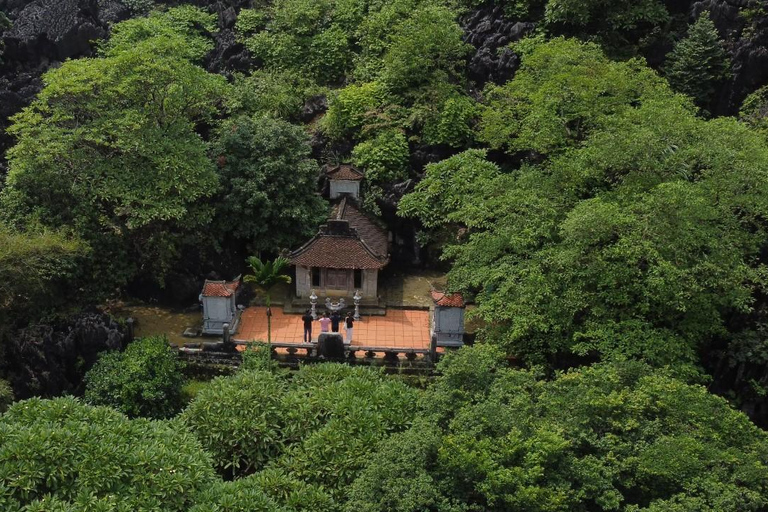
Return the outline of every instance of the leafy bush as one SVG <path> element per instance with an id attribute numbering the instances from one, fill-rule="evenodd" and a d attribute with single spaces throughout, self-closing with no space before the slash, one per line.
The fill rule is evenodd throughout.
<path id="1" fill-rule="evenodd" d="M 377 82 L 369 82 L 360 84 L 352 84 L 340 90 L 331 100 L 327 114 L 323 119 L 323 128 L 328 135 L 335 139 L 341 139 L 345 137 L 351 137 L 358 140 L 364 138 L 367 134 L 366 126 L 380 126 L 386 119 L 381 119 L 382 109 L 388 101 L 386 92 L 381 83 Z"/>
<path id="2" fill-rule="evenodd" d="M 190 512 L 273 512 L 278 510 L 282 512 L 334 512 L 339 509 L 334 501 L 321 486 L 309 484 L 290 476 L 279 470 L 269 469 L 231 482 L 223 482 L 211 488 L 198 500 L 199 505 L 192 508 Z"/>
<path id="3" fill-rule="evenodd" d="M 116 510 L 120 511 L 141 510 L 187 511 L 195 501 L 195 497 L 216 482 L 210 459 L 193 436 L 179 428 L 178 424 L 141 419 L 129 420 L 123 415 L 109 408 L 87 406 L 70 397 L 51 400 L 33 399 L 15 403 L 0 419 L 0 509 L 13 511 L 64 510 Z"/>
<path id="4" fill-rule="evenodd" d="M 598 45 L 570 39 L 557 38 L 545 42 L 538 38 L 529 38 L 518 43 L 516 48 L 521 53 L 522 63 L 513 80 L 501 86 L 489 85 L 485 91 L 485 108 L 482 113 L 478 138 L 494 148 L 506 148 L 510 153 L 533 151 L 543 155 L 558 152 L 579 144 L 593 131 L 601 128 L 612 116 L 650 99 L 670 98 L 673 94 L 662 80 L 641 61 L 636 59 L 625 62 L 615 62 L 607 58 Z"/>
<path id="5" fill-rule="evenodd" d="M 457 148 L 469 146 L 474 138 L 474 123 L 480 111 L 478 103 L 471 98 L 464 96 L 455 96 L 446 100 L 443 104 L 436 119 L 432 123 L 425 125 L 423 136 L 424 142 L 435 145 L 442 144 Z"/>
<path id="6" fill-rule="evenodd" d="M 235 115 L 242 114 L 258 117 L 266 116 L 285 119 L 292 121 L 298 121 L 305 101 L 315 95 L 323 94 L 324 90 L 305 77 L 293 71 L 277 71 L 257 70 L 247 76 L 237 75 L 234 80 L 231 97 L 227 99 L 230 112 Z"/>
<path id="7" fill-rule="evenodd" d="M 103 405 L 110 406 L 131 417 L 167 418 L 176 414 L 182 404 L 182 389 L 185 379 L 183 373 L 184 363 L 179 360 L 177 352 L 169 346 L 166 337 L 155 336 L 137 340 L 128 345 L 124 352 L 106 352 L 86 375 L 85 400 L 93 405 Z"/>
<path id="8" fill-rule="evenodd" d="M 337 497 L 343 487 L 351 481 L 380 440 L 389 433 L 406 429 L 413 419 L 414 407 L 419 392 L 368 368 L 357 368 L 341 365 L 325 364 L 303 367 L 290 378 L 264 371 L 243 370 L 233 377 L 215 379 L 208 387 L 200 392 L 181 416 L 182 420 L 198 436 L 206 450 L 213 455 L 217 469 L 224 475 L 244 476 L 264 468 L 280 470 L 308 484 L 324 487 Z"/>
<path id="9" fill-rule="evenodd" d="M 352 157 L 355 164 L 365 170 L 367 183 L 372 184 L 381 184 L 406 179 L 410 154 L 408 143 L 404 134 L 398 130 L 388 129 L 381 132 L 372 139 L 360 143 L 355 146 L 352 153 Z"/>
<path id="10" fill-rule="evenodd" d="M 448 8 L 436 6 L 427 6 L 415 11 L 412 16 L 397 27 L 391 37 L 391 43 L 383 59 L 381 79 L 389 91 L 400 94 L 412 94 L 412 89 L 435 83 L 448 81 L 455 82 L 460 81 L 462 67 L 472 46 L 462 41 L 463 31 L 456 21 L 454 13 Z"/>
<path id="11" fill-rule="evenodd" d="M 300 438 L 300 433 L 295 431 L 296 426 L 289 423 L 291 405 L 284 400 L 286 384 L 283 379 L 265 371 L 242 371 L 233 376 L 216 378 L 205 388 L 201 390 L 180 417 L 182 422 L 196 435 L 204 447 L 213 457 L 215 467 L 221 474 L 238 476 L 246 475 L 258 470 L 281 453 L 285 444 L 292 435 Z"/>

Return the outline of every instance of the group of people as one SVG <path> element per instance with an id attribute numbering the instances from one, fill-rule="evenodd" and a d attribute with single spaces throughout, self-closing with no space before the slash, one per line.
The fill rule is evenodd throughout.
<path id="1" fill-rule="evenodd" d="M 321 332 L 339 332 L 339 328 L 342 321 L 346 332 L 346 342 L 351 344 L 353 336 L 354 317 L 351 310 L 344 319 L 337 311 L 333 311 L 329 316 L 325 311 L 318 320 L 320 324 Z M 314 318 L 308 309 L 302 319 L 304 323 L 304 342 L 308 343 L 312 341 L 312 325 Z"/>

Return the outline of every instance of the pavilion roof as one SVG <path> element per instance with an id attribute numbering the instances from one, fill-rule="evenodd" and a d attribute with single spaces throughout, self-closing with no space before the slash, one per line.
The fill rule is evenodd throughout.
<path id="1" fill-rule="evenodd" d="M 327 168 L 326 175 L 329 179 L 340 180 L 361 181 L 364 177 L 364 173 L 352 165 L 350 164 L 340 164 L 334 167 Z"/>
<path id="2" fill-rule="evenodd" d="M 446 307 L 456 307 L 460 308 L 465 306 L 463 297 L 460 293 L 446 294 L 446 293 L 433 290 L 431 294 L 433 300 L 437 306 Z"/>
<path id="3" fill-rule="evenodd" d="M 307 267 L 317 267 L 341 269 L 381 269 L 389 263 L 387 234 L 378 224 L 361 212 L 351 198 L 344 196 L 332 208 L 328 223 L 320 228 L 319 232 L 301 247 L 290 254 L 289 259 L 292 264 Z"/>
<path id="4" fill-rule="evenodd" d="M 203 289 L 202 296 L 207 297 L 229 297 L 235 294 L 240 284 L 240 280 L 234 281 L 225 281 L 205 280 Z"/>

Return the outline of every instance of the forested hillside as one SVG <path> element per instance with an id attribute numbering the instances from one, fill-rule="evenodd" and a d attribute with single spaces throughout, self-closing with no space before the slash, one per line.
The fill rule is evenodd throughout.
<path id="1" fill-rule="evenodd" d="M 0 0 L 0 412 L 19 398 L 0 419 L 0 508 L 11 510 L 351 510 L 362 511 L 768 510 L 768 368 L 768 4 L 759 0 L 195 0 Z M 177 360 L 147 371 L 166 352 L 162 343 L 99 358 L 100 351 L 121 349 L 125 326 L 103 313 L 104 302 L 128 296 L 185 306 L 195 301 L 206 275 L 237 276 L 252 253 L 272 257 L 305 243 L 327 216 L 322 166 L 350 162 L 365 170 L 363 207 L 393 231 L 395 265 L 445 269 L 449 288 L 472 301 L 478 344 L 445 358 L 434 381 L 418 387 L 366 370 L 324 365 L 287 375 L 261 360 L 186 397 Z"/>

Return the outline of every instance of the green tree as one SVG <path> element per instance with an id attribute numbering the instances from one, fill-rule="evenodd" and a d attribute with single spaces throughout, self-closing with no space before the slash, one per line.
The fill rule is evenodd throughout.
<path id="1" fill-rule="evenodd" d="M 739 118 L 751 127 L 768 139 L 768 86 L 763 86 L 748 96 L 743 103 L 739 113 Z"/>
<path id="2" fill-rule="evenodd" d="M 710 104 L 718 85 L 728 76 L 730 68 L 729 59 L 718 33 L 708 11 L 704 11 L 690 28 L 687 36 L 676 44 L 673 50 L 668 56 L 664 69 L 664 73 L 675 91 L 690 95 L 700 107 L 707 108 Z"/>
<path id="3" fill-rule="evenodd" d="M 530 363 L 545 363 L 559 367 L 602 359 L 640 358 L 654 365 L 670 365 L 683 375 L 692 376 L 700 366 L 699 356 L 721 340 L 730 340 L 739 331 L 753 329 L 749 322 L 732 323 L 732 317 L 752 315 L 766 285 L 764 265 L 760 257 L 765 227 L 761 220 L 768 207 L 763 193 L 768 156 L 764 142 L 747 128 L 732 120 L 703 121 L 695 116 L 685 99 L 663 91 L 655 97 L 646 97 L 642 103 L 605 117 L 579 147 L 568 149 L 543 164 L 506 172 L 488 163 L 466 163 L 469 153 L 429 167 L 423 184 L 401 202 L 401 213 L 418 217 L 428 226 L 454 231 L 442 255 L 454 264 L 448 276 L 451 287 L 474 295 L 479 307 L 473 312 L 485 321 L 482 336 Z M 553 104 L 544 114 L 553 115 L 560 106 Z"/>
<path id="4" fill-rule="evenodd" d="M 197 435 L 206 450 L 213 455 L 217 469 L 224 475 L 244 476 L 255 472 L 254 477 L 267 480 L 275 473 L 288 475 L 316 489 L 321 487 L 338 501 L 342 498 L 344 489 L 352 482 L 381 439 L 390 433 L 405 430 L 412 422 L 415 410 L 413 406 L 419 395 L 418 391 L 375 370 L 338 364 L 324 364 L 302 367 L 291 376 L 264 371 L 242 370 L 234 376 L 216 379 L 198 394 L 180 418 Z"/>
<path id="5" fill-rule="evenodd" d="M 327 213 L 325 204 L 317 192 L 318 164 L 310 156 L 311 150 L 305 130 L 280 119 L 250 117 L 243 115 L 229 119 L 223 123 L 212 145 L 211 153 L 218 161 L 222 187 L 222 196 L 216 207 L 217 222 L 222 232 L 229 232 L 238 240 L 245 241 L 252 252 L 269 251 L 296 246 L 312 236 Z"/>
<path id="6" fill-rule="evenodd" d="M 155 336 L 137 340 L 129 344 L 124 352 L 104 352 L 85 376 L 85 399 L 89 404 L 109 406 L 131 417 L 166 418 L 173 416 L 178 412 L 182 404 L 182 389 L 185 379 L 183 373 L 184 363 L 179 360 L 177 352 L 168 345 L 168 340 L 163 336 Z"/>
<path id="7" fill-rule="evenodd" d="M 131 420 L 109 408 L 87 406 L 72 398 L 59 398 L 54 400 L 31 399 L 14 404 L 0 419 L 0 509 L 11 511 L 73 510 L 88 511 L 113 510 L 117 511 L 146 510 L 187 511 L 194 503 L 197 495 L 215 484 L 216 478 L 211 466 L 211 460 L 194 437 L 174 424 L 143 419 Z"/>
<path id="8" fill-rule="evenodd" d="M 205 449 L 212 456 L 215 468 L 223 475 L 244 476 L 260 469 L 280 454 L 285 443 L 301 436 L 294 430 L 298 427 L 290 423 L 290 404 L 284 400 L 286 382 L 269 372 L 244 370 L 233 376 L 216 378 L 206 387 L 199 392 L 180 417 L 188 429 L 198 438 Z"/>
<path id="9" fill-rule="evenodd" d="M 417 10 L 397 27 L 391 37 L 391 43 L 383 58 L 381 76 L 382 83 L 393 93 L 404 95 L 413 95 L 422 85 L 433 86 L 440 82 L 460 82 L 462 78 L 462 69 L 471 46 L 462 41 L 463 32 L 455 19 L 455 13 L 444 7 L 428 5 Z"/>
<path id="10" fill-rule="evenodd" d="M 271 343 L 271 288 L 279 283 L 291 284 L 291 277 L 281 273 L 289 264 L 288 260 L 283 257 L 278 257 L 271 261 L 264 262 L 256 256 L 250 256 L 247 261 L 253 273 L 245 276 L 244 281 L 248 283 L 252 283 L 265 295 L 265 304 L 267 308 L 268 334 L 268 343 Z"/>
<path id="11" fill-rule="evenodd" d="M 421 418 L 410 430 L 387 438 L 351 487 L 345 511 L 392 511 L 396 512 L 485 510 L 490 511 L 523 510 L 529 511 L 676 510 L 726 511 L 757 510 L 766 507 L 768 436 L 726 402 L 699 386 L 690 386 L 639 363 L 595 366 L 557 375 L 554 380 L 542 380 L 530 372 L 508 369 L 498 351 L 488 353 L 486 345 L 454 352 L 440 364 L 441 374 L 422 400 Z"/>
<path id="12" fill-rule="evenodd" d="M 494 148 L 505 149 L 510 153 L 531 152 L 546 156 L 580 144 L 591 132 L 603 128 L 611 116 L 641 104 L 648 99 L 670 98 L 672 93 L 663 81 L 639 59 L 617 62 L 609 60 L 598 45 L 570 39 L 558 38 L 546 41 L 538 38 L 530 38 L 517 44 L 516 48 L 521 55 L 522 63 L 513 80 L 501 86 L 490 84 L 485 91 L 485 104 L 479 124 L 479 139 Z"/>
<path id="13" fill-rule="evenodd" d="M 17 138 L 17 144 L 7 152 L 10 166 L 2 199 L 3 214 L 21 226 L 34 219 L 49 227 L 69 226 L 93 248 L 89 270 L 91 282 L 107 289 L 124 284 L 140 274 L 161 280 L 176 257 L 182 239 L 210 220 L 210 210 L 201 199 L 211 196 L 218 188 L 215 168 L 195 127 L 212 120 L 226 91 L 226 80 L 194 64 L 213 45 L 189 27 L 210 22 L 209 16 L 196 9 L 180 8 L 147 18 L 130 20 L 115 26 L 111 40 L 102 46 L 99 57 L 69 61 L 43 75 L 44 88 L 32 104 L 14 117 L 9 132 Z"/>

